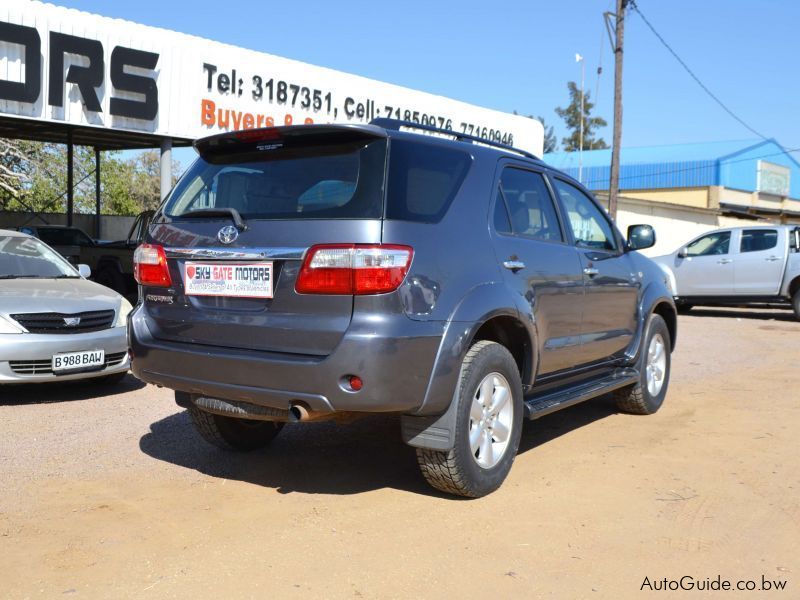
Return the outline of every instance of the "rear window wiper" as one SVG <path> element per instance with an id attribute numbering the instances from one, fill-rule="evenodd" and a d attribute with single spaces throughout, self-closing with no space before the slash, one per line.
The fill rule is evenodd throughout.
<path id="1" fill-rule="evenodd" d="M 241 214 L 235 208 L 225 207 L 220 207 L 216 208 L 211 208 L 191 210 L 176 216 L 178 218 L 202 218 L 225 217 L 230 217 L 239 231 L 244 231 L 248 228 Z"/>

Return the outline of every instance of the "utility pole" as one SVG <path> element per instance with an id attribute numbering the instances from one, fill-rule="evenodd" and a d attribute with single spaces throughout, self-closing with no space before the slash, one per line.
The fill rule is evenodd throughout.
<path id="1" fill-rule="evenodd" d="M 623 52 L 625 13 L 629 0 L 616 0 L 615 26 L 612 28 L 615 35 L 611 36 L 611 27 L 608 21 L 610 15 L 606 12 L 606 22 L 609 29 L 609 34 L 612 39 L 612 45 L 615 57 L 615 80 L 613 133 L 608 212 L 612 218 L 616 218 L 617 208 L 617 200 L 619 189 L 619 160 L 622 131 L 622 118 L 623 114 L 622 105 Z"/>
<path id="2" fill-rule="evenodd" d="M 581 84 L 580 107 L 580 122 L 579 145 L 579 172 L 578 181 L 582 184 L 582 156 L 584 144 L 583 139 L 584 139 L 585 103 L 585 95 L 584 91 L 585 83 L 585 62 L 584 57 L 577 53 L 575 54 L 576 62 L 581 62 Z"/>

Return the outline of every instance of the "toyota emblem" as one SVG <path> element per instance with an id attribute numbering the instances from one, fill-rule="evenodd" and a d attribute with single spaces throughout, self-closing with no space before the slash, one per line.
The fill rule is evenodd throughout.
<path id="1" fill-rule="evenodd" d="M 235 241 L 238 237 L 239 233 L 237 228 L 233 226 L 229 225 L 224 227 L 220 229 L 217 236 L 220 242 L 224 244 L 229 244 Z"/>

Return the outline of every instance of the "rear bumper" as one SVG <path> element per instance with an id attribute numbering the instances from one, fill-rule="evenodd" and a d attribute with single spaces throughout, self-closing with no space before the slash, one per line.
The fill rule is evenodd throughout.
<path id="1" fill-rule="evenodd" d="M 405 315 L 381 316 L 379 322 L 355 315 L 348 331 L 334 351 L 326 357 L 318 357 L 232 349 L 159 340 L 154 338 L 147 326 L 146 316 L 140 305 L 131 315 L 128 334 L 133 357 L 131 369 L 135 376 L 144 381 L 187 393 L 243 402 L 284 410 L 299 403 L 314 411 L 329 413 L 338 411 L 379 412 L 407 412 L 417 409 L 423 402 L 443 333 L 443 323 L 410 321 Z M 347 375 L 358 375 L 365 383 L 359 392 L 346 391 L 340 381 Z"/>

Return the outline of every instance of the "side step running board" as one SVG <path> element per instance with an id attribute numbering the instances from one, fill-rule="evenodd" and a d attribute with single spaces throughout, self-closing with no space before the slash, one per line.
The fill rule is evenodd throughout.
<path id="1" fill-rule="evenodd" d="M 612 374 L 601 379 L 563 389 L 525 400 L 524 405 L 524 413 L 525 417 L 532 420 L 585 401 L 605 394 L 626 386 L 636 384 L 639 380 L 639 371 L 630 367 L 625 369 L 619 369 Z"/>

